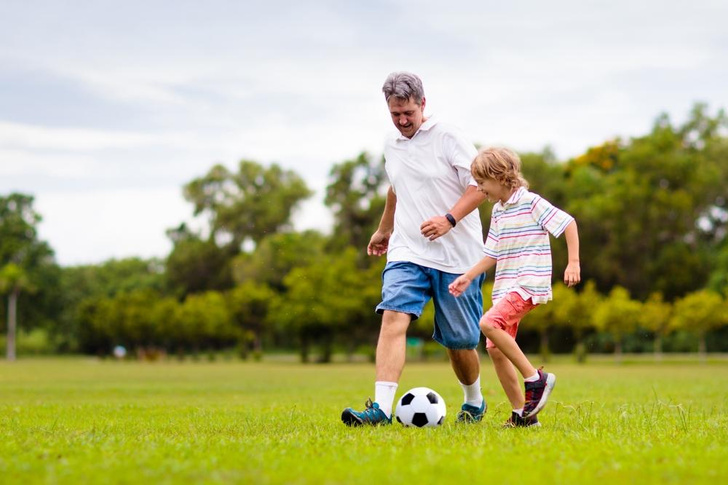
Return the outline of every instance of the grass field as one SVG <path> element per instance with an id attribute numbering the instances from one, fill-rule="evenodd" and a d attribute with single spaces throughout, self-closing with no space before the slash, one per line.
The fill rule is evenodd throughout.
<path id="1" fill-rule="evenodd" d="M 369 364 L 301 365 L 289 363 L 143 363 L 100 361 L 89 359 L 39 359 L 0 364 L 0 483 L 325 483 L 409 484 L 432 483 L 710 483 L 728 480 L 728 363 L 701 365 L 694 363 L 632 364 L 592 363 L 582 366 L 566 363 L 551 364 L 546 369 L 558 375 L 558 385 L 547 408 L 539 416 L 544 426 L 539 429 L 500 429 L 510 411 L 489 363 L 484 361 L 482 379 L 490 410 L 480 425 L 455 425 L 454 418 L 463 396 L 447 363 L 407 364 L 398 395 L 410 387 L 427 386 L 438 390 L 449 404 L 445 425 L 436 429 L 410 429 L 397 425 L 381 428 L 346 428 L 338 419 L 345 406 L 361 407 L 373 390 L 373 366 Z"/>

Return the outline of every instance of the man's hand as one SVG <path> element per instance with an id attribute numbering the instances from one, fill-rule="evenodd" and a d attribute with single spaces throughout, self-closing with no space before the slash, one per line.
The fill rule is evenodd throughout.
<path id="1" fill-rule="evenodd" d="M 388 249 L 388 245 L 391 233 L 385 233 L 378 231 L 373 234 L 367 247 L 367 254 L 370 255 L 381 256 L 386 254 Z"/>
<path id="2" fill-rule="evenodd" d="M 436 216 L 422 223 L 420 229 L 422 235 L 432 241 L 448 233 L 453 227 L 445 216 Z"/>

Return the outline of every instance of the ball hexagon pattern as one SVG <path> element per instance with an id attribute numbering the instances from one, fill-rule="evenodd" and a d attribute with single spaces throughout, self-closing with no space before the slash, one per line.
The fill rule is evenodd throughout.
<path id="1" fill-rule="evenodd" d="M 427 427 L 435 427 L 441 425 L 446 415 L 446 405 L 443 398 L 435 391 L 426 387 L 417 387 L 410 390 L 403 394 L 397 405 L 395 414 L 396 420 L 404 426 Z"/>

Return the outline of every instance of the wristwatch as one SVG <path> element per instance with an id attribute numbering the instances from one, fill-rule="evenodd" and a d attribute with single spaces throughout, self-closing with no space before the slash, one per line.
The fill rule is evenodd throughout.
<path id="1" fill-rule="evenodd" d="M 449 213 L 448 213 L 446 214 L 445 215 L 446 219 L 449 221 L 453 228 L 454 227 L 455 227 L 457 223 L 457 222 L 453 215 Z"/>

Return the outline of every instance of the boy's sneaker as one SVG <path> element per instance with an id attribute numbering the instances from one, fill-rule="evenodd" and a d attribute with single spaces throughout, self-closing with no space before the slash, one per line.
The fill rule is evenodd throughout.
<path id="1" fill-rule="evenodd" d="M 457 423 L 475 423 L 481 421 L 487 409 L 487 405 L 484 399 L 480 407 L 473 406 L 466 403 L 463 404 L 460 411 L 457 416 Z"/>
<path id="2" fill-rule="evenodd" d="M 540 427 L 541 425 L 536 415 L 526 418 L 524 418 L 516 413 L 517 412 L 512 412 L 511 417 L 504 423 L 503 428 L 531 427 Z"/>
<path id="3" fill-rule="evenodd" d="M 525 382 L 525 401 L 523 416 L 525 418 L 532 417 L 542 410 L 546 403 L 555 385 L 556 378 L 555 374 L 545 373 L 540 369 L 538 370 L 539 378 L 536 382 Z"/>
<path id="4" fill-rule="evenodd" d="M 374 426 L 381 425 L 388 425 L 392 423 L 391 417 L 387 417 L 385 413 L 380 409 L 378 403 L 372 402 L 369 398 L 365 405 L 366 407 L 364 411 L 360 412 L 356 411 L 351 408 L 346 408 L 342 413 L 341 418 L 344 423 L 349 426 L 355 426 L 370 425 Z"/>

